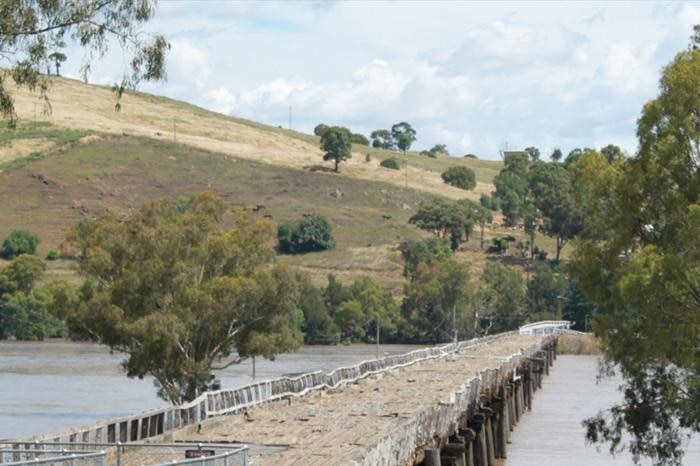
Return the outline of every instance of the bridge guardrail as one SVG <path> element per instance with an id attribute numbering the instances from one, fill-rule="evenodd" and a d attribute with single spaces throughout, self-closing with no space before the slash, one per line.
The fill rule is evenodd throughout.
<path id="1" fill-rule="evenodd" d="M 153 439 L 171 431 L 196 424 L 209 417 L 243 411 L 258 405 L 293 396 L 302 396 L 314 390 L 339 387 L 385 371 L 394 370 L 422 361 L 439 358 L 455 352 L 479 346 L 499 339 L 518 334 L 518 330 L 490 336 L 416 350 L 403 354 L 387 356 L 383 358 L 363 361 L 355 365 L 339 368 L 327 373 L 320 371 L 308 373 L 295 377 L 284 377 L 258 382 L 232 389 L 225 389 L 204 393 L 191 402 L 178 406 L 162 408 L 135 415 L 108 420 L 89 426 L 77 428 L 66 432 L 32 437 L 23 441 L 58 442 L 127 443 Z M 11 444 L 18 441 L 9 441 L 5 444 Z"/>

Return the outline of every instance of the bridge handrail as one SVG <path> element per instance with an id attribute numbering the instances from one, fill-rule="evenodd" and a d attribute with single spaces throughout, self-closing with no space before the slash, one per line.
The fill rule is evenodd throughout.
<path id="1" fill-rule="evenodd" d="M 169 407 L 148 411 L 140 414 L 112 419 L 61 433 L 38 436 L 27 439 L 3 442 L 7 444 L 36 441 L 75 442 L 116 442 L 129 443 L 157 437 L 169 431 L 197 424 L 208 417 L 244 411 L 258 405 L 293 396 L 302 396 L 311 391 L 327 388 L 336 388 L 382 372 L 398 369 L 422 361 L 443 357 L 452 353 L 482 345 L 495 340 L 518 334 L 519 330 L 479 338 L 415 350 L 407 353 L 387 356 L 379 359 L 366 360 L 354 365 L 338 368 L 328 373 L 321 371 L 310 372 L 294 377 L 283 377 L 257 382 L 236 388 L 226 389 L 204 393 L 191 402 L 178 406 Z"/>

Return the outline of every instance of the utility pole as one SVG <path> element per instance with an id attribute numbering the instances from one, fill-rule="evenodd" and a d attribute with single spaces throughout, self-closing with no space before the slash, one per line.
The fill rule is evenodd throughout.
<path id="1" fill-rule="evenodd" d="M 458 342 L 458 333 L 456 323 L 456 307 L 454 304 L 452 307 L 452 325 L 453 337 L 453 341 L 456 345 Z"/>
<path id="2" fill-rule="evenodd" d="M 407 155 L 405 150 L 404 153 L 404 161 L 405 187 L 406 189 L 408 186 L 408 180 L 407 161 Z"/>
<path id="3" fill-rule="evenodd" d="M 379 359 L 379 350 L 380 340 L 379 342 L 380 336 L 380 323 L 379 318 L 377 315 L 376 322 L 376 359 Z"/>

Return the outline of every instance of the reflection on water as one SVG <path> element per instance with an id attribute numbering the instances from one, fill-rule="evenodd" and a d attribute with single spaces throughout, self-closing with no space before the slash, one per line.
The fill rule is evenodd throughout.
<path id="1" fill-rule="evenodd" d="M 105 419 L 128 415 L 165 406 L 165 402 L 157 398 L 152 380 L 127 379 L 121 369 L 120 363 L 125 357 L 121 354 L 112 354 L 104 347 L 93 344 L 58 341 L 43 342 L 0 342 L 0 439 L 17 438 L 41 434 L 59 432 Z M 304 347 L 295 353 L 279 355 L 274 362 L 256 358 L 257 380 L 318 370 L 329 370 L 375 358 L 375 345 L 353 345 L 349 346 L 318 346 Z M 252 360 L 233 366 L 217 373 L 224 389 L 252 383 Z M 381 345 L 382 353 L 394 354 L 406 352 L 418 347 L 405 345 Z"/>
<path id="2" fill-rule="evenodd" d="M 559 356 L 549 377 L 543 378 L 543 387 L 533 397 L 533 410 L 525 415 L 517 426 L 511 438 L 512 442 L 508 450 L 508 459 L 504 462 L 504 466 L 538 466 L 544 464 L 574 466 L 617 466 L 634 464 L 630 454 L 622 454 L 612 458 L 604 447 L 600 452 L 593 446 L 585 444 L 582 420 L 595 415 L 601 410 L 608 408 L 621 399 L 621 395 L 617 389 L 620 384 L 620 379 L 607 379 L 596 385 L 597 358 L 592 356 Z M 689 466 L 700 465 L 700 439 L 695 437 L 682 464 Z"/>

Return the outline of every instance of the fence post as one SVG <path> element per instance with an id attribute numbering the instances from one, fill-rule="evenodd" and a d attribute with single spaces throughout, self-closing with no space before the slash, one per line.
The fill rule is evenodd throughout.
<path id="1" fill-rule="evenodd" d="M 116 455 L 116 466 L 121 466 L 121 456 L 122 444 L 121 442 L 117 442 Z"/>

